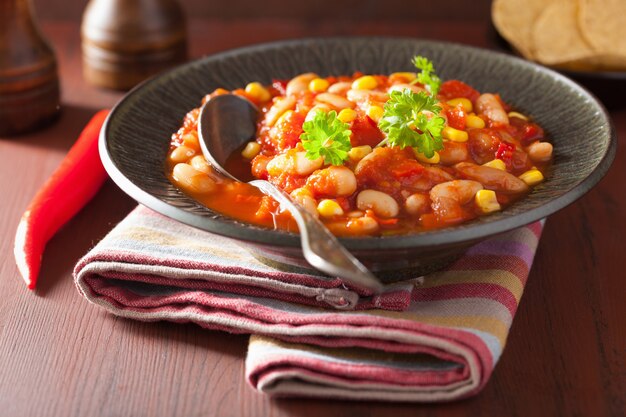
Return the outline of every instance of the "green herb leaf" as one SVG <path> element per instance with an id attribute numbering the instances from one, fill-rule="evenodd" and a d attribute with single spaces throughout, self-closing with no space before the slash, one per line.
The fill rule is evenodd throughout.
<path id="1" fill-rule="evenodd" d="M 428 158 L 432 157 L 435 151 L 443 149 L 443 144 L 441 132 L 445 125 L 445 119 L 438 115 L 441 110 L 436 99 L 424 92 L 416 93 L 407 88 L 401 91 L 393 91 L 384 107 L 384 113 L 378 124 L 381 131 L 387 135 L 385 141 L 388 145 L 403 148 L 409 146 L 414 148 Z"/>
<path id="2" fill-rule="evenodd" d="M 440 88 L 441 82 L 440 78 L 436 75 L 433 63 L 428 59 L 424 57 L 420 56 L 414 56 L 412 61 L 417 69 L 422 70 L 417 75 L 416 81 L 424 85 L 429 92 L 430 92 L 432 96 L 436 96 L 438 93 Z"/>
<path id="3" fill-rule="evenodd" d="M 335 110 L 328 112 L 318 111 L 312 120 L 303 124 L 303 132 L 300 137 L 308 159 L 314 160 L 323 157 L 326 164 L 341 165 L 348 157 L 348 153 L 351 148 L 350 138 L 351 134 L 348 124 L 343 122 L 337 118 L 337 114 Z"/>

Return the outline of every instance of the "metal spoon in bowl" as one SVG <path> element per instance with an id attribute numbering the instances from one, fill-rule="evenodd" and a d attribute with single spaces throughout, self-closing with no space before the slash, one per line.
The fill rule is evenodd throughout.
<path id="1" fill-rule="evenodd" d="M 334 235 L 324 226 L 322 222 L 299 205 L 294 203 L 287 193 L 265 180 L 254 180 L 247 182 L 273 198 L 288 210 L 297 223 L 300 233 L 303 254 L 308 263 L 318 270 L 332 276 L 336 276 L 351 284 L 378 292 L 382 291 L 382 284 L 367 268 L 344 248 Z M 236 181 L 244 181 L 228 172 L 224 167 L 228 157 L 243 144 L 255 137 L 258 109 L 247 100 L 234 95 L 221 95 L 211 99 L 202 107 L 198 124 L 198 130 L 202 152 L 209 163 L 221 174 Z"/>

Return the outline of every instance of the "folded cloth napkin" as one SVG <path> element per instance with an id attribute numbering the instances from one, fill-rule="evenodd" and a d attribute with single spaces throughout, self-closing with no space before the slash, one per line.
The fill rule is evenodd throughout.
<path id="1" fill-rule="evenodd" d="M 440 401 L 457 399 L 475 394 L 486 384 L 502 351 L 529 272 L 543 225 L 538 222 L 478 244 L 446 270 L 388 286 L 382 294 L 375 296 L 343 285 L 339 280 L 296 272 L 279 271 L 263 264 L 231 240 L 186 226 L 139 205 L 77 264 L 74 272 L 77 288 L 88 300 L 120 316 L 147 321 L 194 322 L 206 328 L 252 334 L 246 361 L 246 376 L 253 387 L 268 394 L 396 401 Z"/>

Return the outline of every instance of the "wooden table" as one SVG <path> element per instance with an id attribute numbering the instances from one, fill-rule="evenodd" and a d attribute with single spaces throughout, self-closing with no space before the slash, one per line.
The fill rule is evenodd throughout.
<path id="1" fill-rule="evenodd" d="M 626 238 L 626 150 L 621 146 L 611 170 L 600 184 L 579 201 L 549 218 L 506 349 L 489 383 L 481 394 L 469 400 L 439 405 L 367 403 L 292 399 L 272 400 L 253 391 L 244 380 L 244 361 L 247 337 L 204 330 L 196 326 L 165 323 L 141 323 L 115 317 L 86 302 L 75 289 L 71 276 L 74 263 L 135 206 L 134 202 L 109 181 L 94 200 L 49 243 L 45 255 L 37 294 L 27 291 L 14 264 L 12 252 L 13 238 L 18 219 L 33 195 L 57 165 L 95 110 L 113 105 L 122 94 L 97 90 L 83 83 L 80 68 L 79 30 L 76 22 L 46 22 L 43 27 L 59 54 L 63 96 L 63 113 L 57 123 L 42 131 L 13 139 L 1 138 L 0 206 L 0 414 L 7 416 L 270 416 L 415 415 L 446 416 L 549 415 L 616 416 L 625 414 L 626 390 L 626 254 L 624 242 Z M 191 55 L 195 57 L 237 46 L 283 38 L 339 34 L 380 34 L 438 38 L 483 46 L 490 46 L 483 23 L 443 22 L 416 25 L 409 21 L 335 24 L 323 21 L 313 25 L 290 19 L 251 19 L 244 21 L 195 20 L 190 23 Z M 611 112 L 620 138 L 626 137 L 626 109 Z"/>

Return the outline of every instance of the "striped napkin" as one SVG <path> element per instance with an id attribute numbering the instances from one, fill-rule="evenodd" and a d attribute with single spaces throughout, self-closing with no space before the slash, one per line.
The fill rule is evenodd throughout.
<path id="1" fill-rule="evenodd" d="M 139 206 L 77 264 L 74 273 L 77 287 L 84 297 L 116 315 L 146 321 L 194 322 L 205 328 L 252 334 L 246 360 L 246 376 L 253 388 L 271 395 L 397 401 L 446 401 L 475 395 L 487 382 L 501 354 L 531 266 L 543 224 L 538 222 L 476 245 L 445 271 L 387 286 L 383 294 L 375 295 L 345 286 L 337 279 L 311 275 L 303 271 L 287 272 L 272 269 L 257 260 L 231 240 L 186 226 Z"/>

